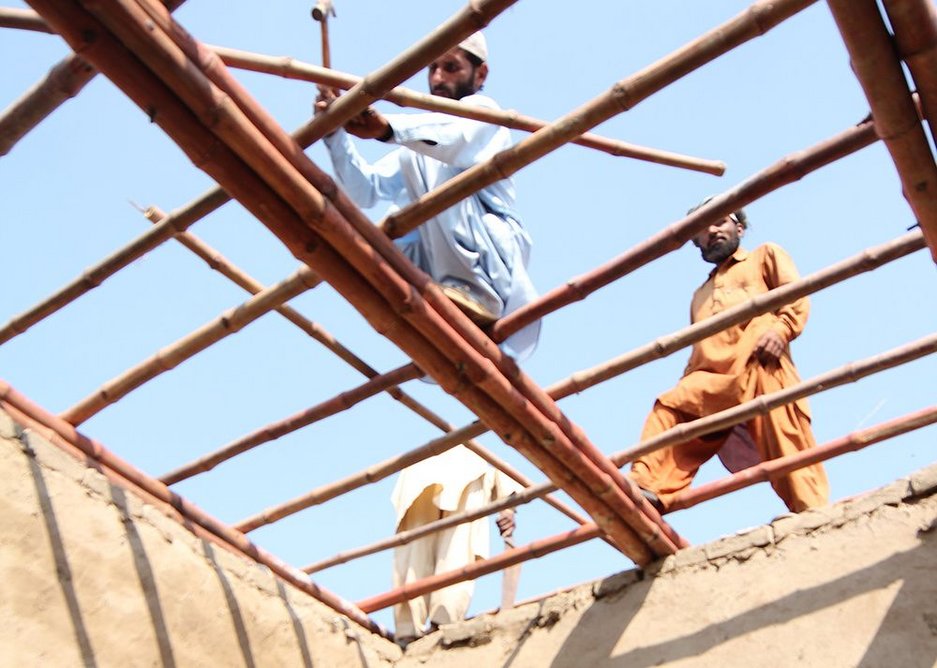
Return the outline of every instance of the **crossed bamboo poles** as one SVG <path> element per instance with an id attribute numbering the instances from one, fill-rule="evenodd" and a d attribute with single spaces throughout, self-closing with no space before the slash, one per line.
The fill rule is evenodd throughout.
<path id="1" fill-rule="evenodd" d="M 362 103 L 366 103 L 377 96 L 369 91 L 375 87 L 373 78 L 370 82 L 366 78 L 352 89 L 329 113 L 315 119 L 298 133 L 303 142 L 313 140 L 328 131 L 330 122 L 334 125 L 342 123 L 355 113 Z M 764 24 L 757 21 L 756 13 L 752 12 L 733 22 L 732 29 L 728 31 L 733 37 L 746 39 L 758 34 L 766 29 Z M 247 312 L 253 312 L 254 306 L 259 311 L 263 304 L 263 297 L 269 297 L 269 294 L 256 297 L 250 308 L 242 309 L 240 313 L 232 313 L 230 317 L 225 318 L 223 324 L 224 328 L 230 331 L 235 331 L 248 322 L 252 316 Z M 670 72 L 670 76 L 675 76 L 674 71 L 679 72 L 679 68 L 686 65 L 688 61 L 685 54 L 680 54 L 658 67 L 658 71 Z M 311 277 L 297 275 L 294 280 L 285 282 L 280 288 L 280 293 L 286 295 L 293 294 L 301 285 L 311 283 Z M 693 65 L 689 70 L 727 50 L 728 41 L 717 40 L 715 48 L 703 49 L 703 57 Z M 765 14 L 778 21 L 785 17 L 784 12 L 794 13 L 810 3 L 790 3 L 776 12 L 770 9 Z M 178 363 L 176 359 L 169 355 L 164 354 L 156 356 L 151 367 L 166 369 L 171 367 Z M 93 410 L 95 406 L 80 406 L 75 410 L 67 413 L 73 422 L 79 422 L 82 416 Z M 145 380 L 145 375 L 138 374 L 132 377 L 128 376 L 123 389 L 128 390 Z M 544 136 L 554 143 L 554 148 L 575 136 L 559 137 L 554 132 L 551 136 L 549 128 Z M 101 392 L 92 403 L 99 406 L 108 404 L 109 397 L 107 392 Z M 258 118 L 263 119 L 258 109 L 247 109 L 248 115 L 256 122 Z M 568 434 L 583 445 L 590 451 L 592 447 L 583 441 L 581 435 Z M 590 119 L 593 125 L 605 119 L 600 116 Z M 206 55 L 197 52 L 194 57 L 204 59 Z M 229 79 L 225 84 L 231 88 L 236 88 Z M 610 98 L 617 101 L 619 96 L 612 94 Z M 608 470 L 599 460 L 598 465 Z M 270 135 L 271 130 L 268 126 L 265 130 Z M 290 152 L 289 146 L 285 146 L 286 152 Z M 101 16 L 102 20 L 109 18 Z M 327 191 L 330 184 L 326 184 Z M 386 71 L 392 71 L 391 67 Z M 606 114 L 606 118 L 612 114 Z M 537 134 L 545 132 L 541 130 Z M 609 94 L 604 97 L 609 98 Z"/>
<path id="2" fill-rule="evenodd" d="M 0 115 L 0 156 L 5 155 L 23 136 L 68 99 L 75 96 L 96 74 L 96 70 L 82 58 L 72 53 L 51 69 L 49 74 Z M 291 57 L 277 57 L 218 46 L 210 46 L 228 66 L 325 85 L 346 90 L 361 82 L 361 77 L 299 61 Z M 437 96 L 418 92 L 398 85 L 386 93 L 384 99 L 401 106 L 437 111 L 529 132 L 533 132 L 547 126 L 548 122 L 524 115 L 514 110 L 496 110 L 468 105 Z M 613 155 L 717 175 L 724 174 L 726 166 L 720 161 L 697 158 L 663 150 L 645 147 L 588 133 L 571 142 Z M 0 8 L 0 26 L 51 32 L 40 16 L 34 12 Z M 178 0 L 171 7 L 177 8 L 185 0 Z"/>
<path id="3" fill-rule="evenodd" d="M 394 248 L 306 157 L 265 115 L 200 45 L 177 31 L 164 8 L 147 2 L 125 5 L 88 6 L 89 12 L 35 1 L 72 45 L 81 48 L 88 31 L 74 28 L 91 23 L 100 33 L 89 51 L 97 57 L 96 63 L 139 104 L 157 106 L 157 120 L 190 155 L 201 157 L 201 166 L 261 219 L 300 258 L 313 265 L 379 330 L 399 345 L 449 391 L 502 431 L 502 436 L 566 488 L 602 526 L 619 549 L 641 563 L 652 555 L 671 552 L 682 542 L 578 429 L 562 416 L 545 395 L 506 358 Z M 373 98 L 367 78 L 311 123 L 305 134 L 311 137 L 347 120 Z M 395 76 L 407 77 L 426 63 L 413 57 L 409 64 L 386 69 Z M 121 57 L 117 42 L 129 47 L 146 67 Z M 457 27 L 446 36 L 450 42 L 463 38 L 470 31 Z M 469 12 L 475 17 L 490 6 L 476 3 Z M 211 139 L 198 132 L 199 120 L 215 135 Z M 199 66 L 203 74 L 189 66 L 179 67 L 182 57 Z M 427 45 L 444 48 L 447 44 L 433 36 Z M 498 11 L 511 3 L 490 3 Z M 168 83 L 168 90 L 152 89 Z M 436 52 L 426 48 L 429 59 Z"/>
<path id="4" fill-rule="evenodd" d="M 929 234 L 933 228 L 932 218 L 928 220 L 925 216 L 925 221 L 922 221 L 922 226 L 925 231 L 925 235 Z M 723 208 L 728 209 L 726 210 L 731 210 L 731 207 L 729 206 L 729 202 L 731 199 L 731 197 L 726 197 L 724 201 L 718 203 Z M 396 226 L 401 225 L 412 224 L 407 222 L 406 221 L 402 216 L 401 219 L 402 222 L 394 222 L 389 226 L 392 227 L 392 228 Z M 887 3 L 896 6 L 900 4 L 901 3 L 895 2 L 893 3 Z M 498 324 L 501 325 L 506 329 L 508 325 L 501 323 Z M 605 280 L 606 279 L 608 275 L 607 271 L 605 277 L 601 278 L 600 280 Z M 622 267 L 618 267 L 613 271 L 620 271 Z M 903 173 L 901 165 L 899 165 L 899 171 Z M 407 229 L 404 227 L 397 227 L 397 229 Z M 926 213 L 926 201 L 925 203 L 924 209 Z M 575 293 L 576 295 L 584 293 L 580 292 L 579 293 Z M 412 215 L 412 213 L 410 212 L 406 212 L 410 215 Z M 912 160 L 912 166 L 914 166 L 914 162 Z M 349 105 L 349 110 L 351 107 L 351 105 Z M 896 163 L 898 163 L 898 161 L 896 158 Z M 714 205 L 715 209 L 717 205 Z M 915 209 L 915 210 L 917 214 L 917 209 Z M 446 195 L 449 196 L 453 196 L 451 195 Z M 916 119 L 915 117 L 915 121 L 916 123 Z M 537 149 L 535 150 L 539 150 L 541 149 Z M 411 217 L 411 221 L 413 220 Z M 579 297 L 577 298 L 581 298 L 583 297 Z M 911 197 L 910 195 L 909 198 Z M 717 217 L 719 216 L 714 216 Z M 933 244 L 932 247 L 933 249 Z M 610 279 L 613 280 L 615 279 Z"/>
<path id="5" fill-rule="evenodd" d="M 846 280 L 864 272 L 871 271 L 920 250 L 925 246 L 921 233 L 917 230 L 890 242 L 877 246 L 797 281 L 782 286 L 703 321 L 656 339 L 606 363 L 578 373 L 547 389 L 551 396 L 560 399 L 574 392 L 580 392 L 651 361 L 665 357 L 729 327 Z M 463 516 L 453 516 L 325 560 L 304 568 L 309 573 L 394 546 L 404 544 L 431 532 L 497 512 L 505 508 L 526 503 L 552 491 L 552 485 L 546 483 L 527 489 L 512 497 L 494 502 Z M 773 397 L 766 394 L 764 401 L 744 404 L 732 413 L 722 413 L 706 421 L 697 421 L 661 435 L 645 445 L 653 449 L 681 443 L 692 437 L 730 427 L 724 421 L 727 415 L 731 418 L 741 415 L 740 422 L 753 416 L 752 410 L 775 405 L 776 396 L 790 396 L 780 394 Z M 799 385 L 791 401 L 858 378 L 853 364 Z M 319 503 L 329 499 L 326 487 L 236 525 L 243 530 L 258 528 L 264 519 L 272 521 L 284 517 L 287 510 L 298 511 L 304 499 Z M 389 475 L 397 470 L 396 466 L 388 466 L 378 474 L 375 466 L 350 478 L 343 491 L 350 491 L 352 480 L 359 486 L 375 481 L 378 476 Z M 479 437 L 486 429 L 475 422 L 459 432 Z M 622 466 L 631 458 L 619 453 L 609 457 L 615 464 Z M 420 455 L 428 446 L 410 452 Z M 446 441 L 450 448 L 455 445 L 453 437 Z M 901 354 L 896 359 L 906 361 Z"/>

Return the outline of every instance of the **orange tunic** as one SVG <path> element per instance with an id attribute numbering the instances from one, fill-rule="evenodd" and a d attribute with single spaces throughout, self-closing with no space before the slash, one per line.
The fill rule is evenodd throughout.
<path id="1" fill-rule="evenodd" d="M 806 297 L 773 311 L 760 315 L 713 335 L 694 345 L 684 375 L 675 387 L 659 396 L 643 430 L 642 442 L 678 424 L 721 411 L 764 394 L 782 389 L 801 382 L 786 345 L 777 365 L 763 366 L 752 354 L 764 331 L 772 328 L 788 343 L 801 333 L 806 323 L 810 305 Z M 709 278 L 694 294 L 691 305 L 691 322 L 698 322 L 800 277 L 788 254 L 776 244 L 767 243 L 750 252 L 740 248 L 711 272 Z M 665 507 L 675 494 L 689 486 L 700 465 L 715 454 L 725 442 L 728 431 L 696 439 L 673 448 L 666 448 L 636 460 L 632 466 L 632 476 L 640 485 L 657 493 Z M 815 445 L 810 426 L 810 412 L 805 398 L 748 421 L 747 427 L 763 460 L 784 456 Z M 828 487 L 822 465 L 818 464 L 793 473 L 772 483 L 790 509 L 797 511 L 827 503 Z"/>

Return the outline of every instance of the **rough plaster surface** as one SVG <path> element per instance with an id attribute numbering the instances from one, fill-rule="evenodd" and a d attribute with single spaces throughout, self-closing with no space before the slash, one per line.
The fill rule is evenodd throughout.
<path id="1" fill-rule="evenodd" d="M 0 600 L 0 666 L 295 666 L 375 668 L 392 665 L 401 652 L 395 644 L 370 633 L 277 578 L 266 567 L 199 538 L 153 506 L 145 503 L 34 433 L 20 429 L 0 411 Z"/>
<path id="2" fill-rule="evenodd" d="M 392 643 L 372 635 L 272 575 L 268 569 L 195 537 L 177 522 L 32 433 L 24 432 L 0 411 L 0 592 L 0 666 L 253 666 L 507 668 L 694 666 L 934 667 L 937 663 L 937 464 L 868 495 L 824 509 L 780 517 L 771 524 L 677 553 L 645 570 L 632 570 L 496 615 L 486 615 L 446 627 L 410 645 L 404 654 Z"/>

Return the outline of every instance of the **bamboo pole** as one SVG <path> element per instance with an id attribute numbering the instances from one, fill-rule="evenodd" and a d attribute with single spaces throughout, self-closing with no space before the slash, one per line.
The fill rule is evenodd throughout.
<path id="1" fill-rule="evenodd" d="M 361 77 L 299 61 L 291 57 L 277 57 L 218 46 L 209 46 L 228 66 L 255 72 L 278 75 L 285 78 L 316 83 L 346 90 L 359 83 Z M 533 133 L 546 126 L 549 122 L 521 114 L 514 110 L 498 110 L 464 104 L 460 102 L 398 86 L 387 92 L 383 99 L 400 106 L 440 112 Z M 586 133 L 570 142 L 620 157 L 626 157 L 721 176 L 726 168 L 725 162 L 699 158 L 633 144 L 590 133 Z"/>
<path id="2" fill-rule="evenodd" d="M 357 607 L 314 583 L 303 573 L 253 543 L 243 535 L 199 508 L 108 450 L 100 443 L 83 435 L 71 425 L 40 408 L 5 382 L 0 379 L 0 404 L 13 406 L 17 411 L 29 417 L 50 430 L 79 450 L 90 460 L 111 471 L 165 504 L 169 505 L 189 521 L 216 536 L 226 543 L 236 548 L 245 556 L 268 567 L 279 577 L 372 632 L 389 638 L 389 633 L 381 626 L 369 618 Z"/>
<path id="3" fill-rule="evenodd" d="M 932 2 L 925 0 L 884 0 L 883 4 L 895 34 L 895 40 L 899 56 L 906 62 L 914 80 L 932 136 L 937 136 L 937 10 Z"/>
<path id="4" fill-rule="evenodd" d="M 201 457 L 160 477 L 162 483 L 172 485 L 198 474 L 211 470 L 219 464 L 262 444 L 272 441 L 294 431 L 354 406 L 367 398 L 403 383 L 422 376 L 422 372 L 413 365 L 405 365 L 392 372 L 374 377 L 353 389 L 339 394 L 332 398 L 279 421 L 269 424 L 234 441 L 211 453 Z"/>
<path id="5" fill-rule="evenodd" d="M 525 326 L 564 306 L 584 299 L 601 288 L 680 247 L 708 225 L 771 192 L 800 179 L 816 170 L 872 144 L 877 140 L 872 121 L 866 121 L 807 149 L 788 155 L 713 199 L 706 204 L 610 261 L 555 288 L 496 322 L 489 331 L 494 340 L 501 341 Z"/>
<path id="6" fill-rule="evenodd" d="M 108 406 L 118 401 L 135 389 L 171 369 L 227 336 L 236 332 L 280 305 L 319 284 L 322 280 L 311 270 L 304 265 L 290 277 L 268 288 L 237 307 L 230 309 L 198 329 L 159 351 L 151 357 L 114 378 L 61 414 L 62 419 L 76 426 L 86 421 Z"/>
<path id="7" fill-rule="evenodd" d="M 205 262 L 210 268 L 221 274 L 246 291 L 255 295 L 263 290 L 265 286 L 235 265 L 222 254 L 192 233 L 183 231 L 175 233 L 173 237 Z M 274 310 L 309 336 L 320 343 L 350 366 L 369 378 L 376 377 L 379 373 L 341 343 L 319 324 L 308 319 L 288 305 L 281 305 Z M 146 218 L 155 224 L 165 220 L 167 214 L 157 207 L 152 206 L 145 209 L 140 209 Z M 390 388 L 389 393 L 396 399 L 401 400 L 404 394 L 397 388 Z"/>
<path id="8" fill-rule="evenodd" d="M 372 544 L 344 552 L 302 568 L 303 571 L 309 574 L 358 558 L 411 542 L 421 537 L 453 526 L 485 517 L 509 508 L 515 508 L 540 498 L 549 498 L 547 494 L 550 488 L 556 489 L 549 483 L 542 483 L 535 485 L 529 485 L 522 491 L 489 503 L 474 510 L 454 514 L 409 530 L 400 532 Z M 585 521 L 579 521 L 579 525 L 586 525 Z"/>
<path id="9" fill-rule="evenodd" d="M 734 18 L 712 30 L 641 71 L 616 83 L 606 92 L 483 163 L 474 166 L 454 177 L 439 188 L 423 196 L 413 203 L 386 217 L 380 225 L 392 238 L 400 237 L 424 222 L 481 189 L 507 177 L 611 117 L 634 107 L 649 96 L 745 42 L 762 35 L 778 24 L 814 3 L 817 0 L 761 0 Z"/>
<path id="10" fill-rule="evenodd" d="M 395 317 L 393 309 L 389 311 L 382 301 L 374 301 L 361 279 L 367 277 L 372 284 L 393 307 L 398 309 L 407 303 L 398 301 L 407 294 L 399 292 L 398 281 L 391 275 L 387 275 L 381 264 L 373 267 L 384 272 L 373 276 L 368 274 L 367 261 L 353 255 L 356 251 L 354 236 L 350 239 L 342 236 L 341 220 L 332 220 L 338 229 L 322 229 L 331 243 L 336 243 L 351 260 L 359 262 L 354 270 L 339 261 L 328 247 L 310 246 L 302 238 L 307 234 L 299 231 L 307 228 L 300 224 L 299 229 L 274 225 L 277 216 L 268 211 L 261 211 L 267 215 L 262 216 L 299 257 L 318 258 L 317 268 L 326 266 L 334 282 L 380 331 L 391 332 L 396 335 L 397 342 L 420 356 L 428 368 L 433 368 L 444 387 L 447 382 L 454 390 L 458 390 L 458 385 L 451 385 L 455 379 L 447 380 L 446 367 L 431 361 L 435 354 L 426 346 L 434 339 L 414 339 L 404 330 L 381 329 L 386 321 L 394 322 Z M 540 433 L 553 433 L 553 438 L 558 440 L 564 458 L 573 456 L 567 463 L 578 461 L 580 468 L 585 462 L 563 433 L 562 428 L 570 429 L 568 425 L 550 425 L 544 422 L 545 416 L 535 411 L 527 399 L 516 405 L 505 404 L 511 396 L 510 384 L 504 378 L 485 369 L 485 362 L 479 367 L 478 354 L 467 348 L 457 339 L 449 341 L 458 347 L 454 352 L 444 345 L 440 351 L 456 355 L 452 361 L 467 362 L 481 372 L 480 381 L 487 383 L 485 391 L 491 394 L 492 404 L 482 395 L 475 394 L 475 389 L 466 390 L 460 398 L 467 400 L 472 397 L 470 405 L 488 415 L 490 419 L 509 430 L 513 429 L 514 420 L 518 419 L 524 427 Z M 259 151 L 251 152 L 245 150 L 257 142 L 237 134 L 246 130 L 234 109 L 226 108 L 223 104 L 212 107 L 213 112 L 222 112 L 224 122 L 232 125 L 216 124 L 209 126 L 218 131 L 225 145 L 230 145 L 248 165 L 255 165 L 266 178 L 270 179 L 269 184 L 286 205 L 304 216 L 305 222 L 318 221 L 317 215 L 328 214 L 328 210 L 323 211 L 320 200 L 316 200 L 315 193 L 304 190 L 301 183 L 299 191 L 290 191 L 292 177 L 286 166 L 278 162 L 276 156 L 260 144 L 253 147 Z M 140 18 L 131 14 L 135 7 L 130 7 L 131 15 L 126 12 L 99 12 L 99 16 L 115 30 L 121 31 L 127 41 L 133 43 L 135 49 L 143 49 L 142 56 L 150 61 L 168 78 L 173 75 L 171 62 L 163 58 L 172 49 L 162 44 L 154 46 L 147 41 L 146 32 L 150 26 L 135 33 Z M 617 503 L 619 507 L 606 517 L 602 511 L 600 498 L 589 494 L 588 487 L 578 488 L 579 482 L 573 481 L 568 483 L 570 489 L 575 488 L 580 495 L 584 488 L 587 492 L 581 500 L 594 506 L 593 518 L 597 516 L 613 534 L 622 549 L 641 550 L 641 542 L 635 543 L 634 538 L 623 519 L 635 520 L 639 523 L 647 521 L 646 517 L 635 518 L 627 499 L 619 499 Z M 218 159 L 205 164 L 205 168 L 223 183 L 245 197 L 245 203 L 255 210 L 266 195 L 261 190 L 255 194 L 239 183 L 230 180 L 237 162 L 226 162 L 222 164 Z M 423 310 L 426 305 L 418 300 L 409 306 L 419 309 L 414 315 L 404 311 L 407 323 L 420 329 L 443 326 L 436 312 Z M 552 469 L 547 475 L 564 477 L 546 457 L 547 452 L 539 449 L 538 440 L 531 437 L 529 431 L 518 434 L 516 447 L 523 447 L 541 462 Z M 45 16 L 55 15 L 59 22 L 57 26 L 66 32 L 88 20 L 87 16 L 77 16 L 78 21 L 62 20 L 72 8 L 62 8 L 51 6 L 44 0 L 34 0 L 35 4 L 45 8 Z M 136 81 L 139 77 L 125 78 L 134 65 L 123 60 L 111 61 L 106 56 L 99 59 L 98 65 L 105 63 L 116 71 L 114 76 L 121 79 L 121 86 L 135 91 Z M 174 128 L 178 131 L 177 140 L 192 150 L 204 139 L 184 126 Z M 589 464 L 578 473 L 584 473 L 597 493 L 604 488 L 603 475 L 594 469 L 589 473 Z M 189 70 L 184 70 L 178 83 L 183 83 L 178 92 L 190 97 L 196 90 L 185 86 L 195 83 Z M 451 319 L 453 312 L 460 327 L 471 326 L 464 317 L 453 308 L 447 315 Z M 103 51 L 100 39 L 89 50 Z M 80 32 L 77 37 L 72 33 L 72 39 L 80 45 L 83 37 Z M 283 222 L 291 219 L 291 214 L 285 211 L 281 215 Z M 496 409 L 500 406 L 512 409 L 502 414 Z M 164 119 L 166 125 L 171 125 L 178 119 Z M 380 283 L 377 277 L 391 279 L 385 284 Z M 157 34 L 152 36 L 157 42 L 161 37 Z M 162 69 L 169 64 L 170 72 Z M 199 102 L 195 99 L 189 97 L 189 102 Z M 109 9 L 117 9 L 107 2 Z M 442 299 L 441 295 L 436 295 L 436 300 Z M 298 238 L 289 236 L 298 233 Z M 144 40 L 139 42 L 142 32 Z M 447 312 L 444 304 L 442 312 Z"/>
<path id="11" fill-rule="evenodd" d="M 678 494 L 672 501 L 668 512 L 685 509 L 758 483 L 772 480 L 798 469 L 834 458 L 845 453 L 857 451 L 866 447 L 932 424 L 937 423 L 937 405 L 927 408 L 847 435 L 819 446 L 780 458 L 766 461 L 719 480 L 710 482 Z"/>
<path id="12" fill-rule="evenodd" d="M 937 407 L 931 407 L 845 436 L 808 450 L 765 462 L 723 479 L 702 485 L 679 495 L 667 513 L 687 508 L 806 466 L 852 452 L 937 422 Z M 386 593 L 358 602 L 359 607 L 370 613 L 464 580 L 476 578 L 591 540 L 600 534 L 595 524 L 590 524 L 510 550 L 460 569 L 422 579 Z M 432 523 L 440 531 L 445 520 Z M 322 570 L 320 568 L 304 567 L 304 571 Z"/>
<path id="13" fill-rule="evenodd" d="M 506 568 L 586 541 L 598 536 L 600 531 L 595 524 L 590 523 L 554 537 L 532 542 L 527 545 L 505 550 L 489 559 L 475 561 L 460 569 L 428 577 L 409 583 L 385 593 L 357 602 L 359 609 L 370 613 L 465 580 L 475 579 L 484 575 L 502 570 Z"/>
<path id="14" fill-rule="evenodd" d="M 98 72 L 91 65 L 75 54 L 70 54 L 52 68 L 46 76 L 0 114 L 0 156 L 4 156 L 28 133 L 66 101 L 76 96 Z M 9 27 L 55 34 L 35 11 L 7 8 L 0 8 L 0 27 Z M 165 5 L 173 12 L 186 0 L 166 0 Z"/>
<path id="15" fill-rule="evenodd" d="M 0 115 L 0 156 L 7 155 L 18 142 L 63 103 L 72 98 L 95 76 L 96 72 L 93 67 L 75 54 L 71 54 L 51 69 L 46 76 L 27 91 L 17 100 L 10 104 Z"/>
<path id="16" fill-rule="evenodd" d="M 923 230 L 933 258 L 937 263 L 937 167 L 925 133 L 918 120 L 914 104 L 892 41 L 875 0 L 828 0 L 828 5 L 849 53 L 852 68 L 870 104 L 878 135 L 882 138 L 898 171 L 904 195 Z"/>
<path id="17" fill-rule="evenodd" d="M 190 203 L 170 213 L 168 217 L 133 241 L 86 270 L 77 278 L 44 300 L 9 320 L 0 330 L 0 346 L 58 311 L 101 284 L 116 273 L 172 237 L 176 232 L 181 232 L 231 199 L 222 188 L 214 188 Z"/>
<path id="18" fill-rule="evenodd" d="M 228 66 L 250 71 L 277 75 L 286 78 L 322 84 L 347 90 L 361 82 L 363 78 L 304 62 L 285 56 L 278 57 L 218 46 L 210 46 Z M 389 91 L 383 98 L 400 106 L 448 113 L 452 115 L 478 120 L 532 133 L 549 123 L 508 109 L 500 111 L 466 105 L 436 96 L 421 93 L 399 86 Z M 620 157 L 625 157 L 722 176 L 726 167 L 722 161 L 702 159 L 607 138 L 591 133 L 586 133 L 571 142 Z M 27 10 L 0 9 L 0 26 L 52 32 L 37 13 Z"/>
<path id="19" fill-rule="evenodd" d="M 890 242 L 866 249 L 860 253 L 812 274 L 758 296 L 706 320 L 665 335 L 600 365 L 578 372 L 546 388 L 549 395 L 557 400 L 585 390 L 651 361 L 665 357 L 724 329 L 831 286 L 905 256 L 924 247 L 923 234 L 919 231 L 913 231 Z M 474 422 L 406 453 L 387 459 L 364 470 L 310 491 L 283 504 L 260 513 L 239 524 L 242 531 L 249 531 L 309 507 L 320 504 L 365 485 L 379 481 L 427 457 L 439 454 L 462 442 L 482 435 L 489 430 L 483 423 Z M 554 491 L 548 486 L 543 486 L 544 491 Z"/>
<path id="20" fill-rule="evenodd" d="M 55 34 L 45 21 L 34 11 L 26 9 L 10 8 L 0 8 L 0 27 L 26 30 L 51 34 Z"/>

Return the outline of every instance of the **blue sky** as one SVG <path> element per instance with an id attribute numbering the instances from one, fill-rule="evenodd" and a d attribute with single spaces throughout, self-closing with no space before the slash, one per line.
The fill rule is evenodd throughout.
<path id="1" fill-rule="evenodd" d="M 729 167 L 723 178 L 620 158 L 570 144 L 516 174 L 520 211 L 536 242 L 530 272 L 544 293 L 618 255 L 676 220 L 705 195 L 726 190 L 788 154 L 810 146 L 862 120 L 869 111 L 826 5 L 820 2 L 760 38 L 749 42 L 597 128 L 595 132 L 629 142 L 724 161 Z M 19 314 L 146 230 L 148 224 L 128 201 L 170 210 L 186 204 L 213 185 L 113 84 L 100 76 L 0 160 L 0 241 L 8 280 L 0 296 L 0 321 Z M 81 430 L 153 475 L 160 475 L 272 421 L 276 421 L 361 383 L 364 378 L 278 315 L 270 314 L 150 383 L 82 425 Z M 170 241 L 69 306 L 0 348 L 0 376 L 53 413 L 65 410 L 115 376 L 244 300 L 246 295 L 174 241 Z M 570 4 L 548 0 L 515 4 L 488 27 L 491 70 L 485 90 L 504 106 L 547 121 L 561 116 L 749 6 L 741 1 Z M 428 441 L 439 432 L 383 394 L 343 414 L 272 442 L 175 488 L 219 518 L 233 522 Z M 805 275 L 900 235 L 914 223 L 889 156 L 879 143 L 750 205 L 749 248 L 770 240 L 785 246 Z M 689 245 L 546 318 L 539 348 L 524 369 L 546 386 L 687 325 L 689 296 L 710 270 Z M 935 332 L 934 265 L 925 251 L 815 295 L 807 330 L 792 346 L 803 379 Z M 175 15 L 202 42 L 320 63 L 318 26 L 308 17 L 311 3 L 192 0 Z M 297 567 L 380 538 L 392 531 L 391 478 L 250 534 L 256 542 Z M 364 75 L 423 37 L 464 5 L 452 0 L 395 3 L 339 0 L 330 28 L 334 68 Z M 929 358 L 811 398 L 818 443 L 933 404 L 935 361 Z M 634 445 L 654 396 L 676 382 L 689 355 L 685 349 L 559 404 L 607 454 Z M 284 279 L 299 265 L 272 235 L 234 202 L 190 229 L 266 285 Z M 834 500 L 860 493 L 935 461 L 933 426 L 828 464 Z M 396 368 L 407 359 L 325 285 L 290 302 L 380 371 Z M 785 509 L 768 487 L 759 486 L 669 517 L 675 528 L 695 544 L 770 520 Z M 599 540 L 524 565 L 519 598 L 615 573 L 632 564 Z M 0 33 L 0 55 L 9 66 L 0 82 L 0 105 L 11 103 L 69 51 L 56 36 L 6 30 Z M 236 70 L 236 75 L 285 128 L 294 129 L 310 117 L 314 85 Z M 390 588 L 389 551 L 320 573 L 316 580 L 353 602 Z M 569 520 L 541 504 L 531 504 L 519 512 L 519 544 L 570 529 Z M 469 412 L 434 386 L 413 381 L 404 388 L 457 426 L 472 421 Z M 500 576 L 482 578 L 471 611 L 496 607 Z M 480 440 L 539 482 L 544 477 L 520 456 L 490 435 Z M 700 471 L 699 483 L 725 474 L 714 461 Z M 326 154 L 315 145 L 308 155 L 327 170 Z M 405 85 L 426 91 L 422 73 Z M 376 158 L 383 147 L 371 144 L 364 151 Z"/>

